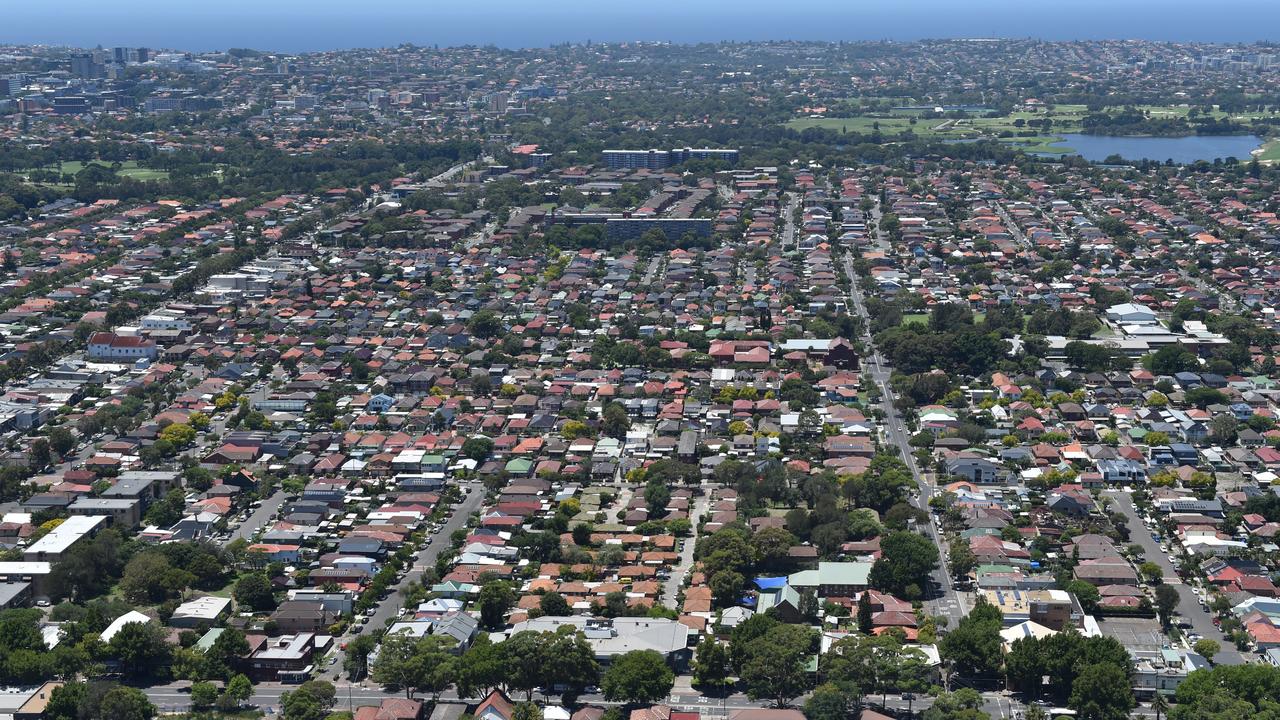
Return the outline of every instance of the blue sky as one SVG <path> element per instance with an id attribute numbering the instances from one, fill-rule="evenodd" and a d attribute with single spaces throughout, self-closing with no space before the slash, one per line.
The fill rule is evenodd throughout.
<path id="1" fill-rule="evenodd" d="M 93 46 L 133 45 L 201 50 L 243 47 L 296 51 L 400 44 L 495 44 L 508 47 L 542 46 L 567 41 L 667 40 L 681 42 L 764 39 L 864 40 L 933 37 L 1040 37 L 1048 39 L 1138 38 L 1174 40 L 1241 41 L 1280 39 L 1280 0 L 787 0 L 477 0 L 447 3 L 436 0 L 383 0 L 367 3 L 336 0 L 52 0 L 41 2 L 8 1 L 0 14 L 0 42 L 62 44 Z"/>

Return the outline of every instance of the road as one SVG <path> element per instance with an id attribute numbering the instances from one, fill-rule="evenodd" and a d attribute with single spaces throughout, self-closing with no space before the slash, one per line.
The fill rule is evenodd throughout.
<path id="1" fill-rule="evenodd" d="M 895 406 L 896 397 L 889 382 L 891 368 L 874 348 L 864 360 L 863 373 L 881 390 L 884 415 L 882 426 L 885 440 L 897 447 L 917 484 L 919 494 L 918 507 L 928 512 L 928 503 L 937 489 L 920 470 L 909 444 L 910 436 L 905 423 Z M 931 519 L 924 524 L 924 533 L 939 549 L 942 561 L 931 576 L 938 589 L 938 596 L 932 600 L 934 613 L 948 618 L 948 627 L 954 628 L 966 613 L 963 600 L 953 588 L 947 570 L 947 548 L 940 537 L 935 523 Z M 850 309 L 866 321 L 863 341 L 869 347 L 873 347 L 869 331 L 870 319 L 865 307 L 864 297 L 854 271 L 852 253 L 846 253 L 843 258 L 844 271 L 850 280 Z M 879 242 L 879 213 L 877 204 L 874 234 Z"/>
<path id="2" fill-rule="evenodd" d="M 1235 665 L 1246 663 L 1246 659 L 1213 623 L 1209 611 L 1199 605 L 1199 599 L 1191 588 L 1178 577 L 1175 566 L 1167 553 L 1160 550 L 1158 544 L 1151 536 L 1151 532 L 1143 523 L 1133 503 L 1130 493 L 1118 490 L 1106 490 L 1105 494 L 1113 499 L 1113 506 L 1125 515 L 1130 532 L 1129 542 L 1139 544 L 1143 549 L 1144 558 L 1158 564 L 1163 572 L 1162 581 L 1178 590 L 1180 601 L 1177 610 L 1185 620 L 1191 623 L 1192 631 L 1206 638 L 1212 638 L 1220 643 L 1222 650 L 1213 658 L 1216 664 Z"/>
<path id="3" fill-rule="evenodd" d="M 367 629 L 383 628 L 389 620 L 398 615 L 401 608 L 402 590 L 411 583 L 420 581 L 425 570 L 434 567 L 437 557 L 452 546 L 450 536 L 457 530 L 464 528 L 470 515 L 482 506 L 485 495 L 482 486 L 474 485 L 464 499 L 454 507 L 453 515 L 447 519 L 439 532 L 432 535 L 426 545 L 419 553 L 413 565 L 386 598 L 376 605 L 374 613 L 363 627 Z M 322 679 L 336 680 L 341 673 L 345 655 L 340 646 L 344 639 L 338 638 L 339 647 L 335 651 L 336 662 L 319 669 L 317 675 Z"/>
<path id="4" fill-rule="evenodd" d="M 700 519 L 709 509 L 710 499 L 708 493 L 694 498 L 689 517 L 691 527 L 695 529 L 695 534 L 685 539 L 680 555 L 679 561 L 665 584 L 661 601 L 662 606 L 680 611 L 676 603 L 678 592 L 693 564 L 696 541 L 696 528 L 698 528 Z"/>
<path id="5" fill-rule="evenodd" d="M 287 499 L 286 493 L 282 490 L 277 490 L 273 495 L 262 501 L 261 505 L 243 522 L 231 533 L 228 539 L 228 543 L 238 539 L 243 539 L 247 541 L 252 541 L 258 530 L 273 518 Z"/>

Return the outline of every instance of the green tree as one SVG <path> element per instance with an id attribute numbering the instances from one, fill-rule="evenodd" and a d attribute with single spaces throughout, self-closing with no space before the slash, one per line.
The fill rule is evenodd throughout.
<path id="1" fill-rule="evenodd" d="M 965 688 L 949 693 L 945 692 L 938 695 L 931 706 L 921 714 L 922 720 L 988 720 L 989 715 L 981 711 L 983 701 L 982 697 L 976 690 L 969 688 Z"/>
<path id="2" fill-rule="evenodd" d="M 1181 600 L 1176 588 L 1170 585 L 1161 585 L 1156 587 L 1155 592 L 1155 606 L 1159 617 L 1162 623 L 1166 626 L 1171 622 L 1172 615 Z"/>
<path id="3" fill-rule="evenodd" d="M 981 595 L 978 602 L 969 615 L 962 619 L 956 628 L 945 636 L 940 648 L 942 657 L 951 662 L 955 671 L 961 675 L 971 677 L 985 677 L 993 675 L 999 668 L 1002 660 L 1000 631 L 1003 627 L 1000 611 L 989 605 Z"/>
<path id="4" fill-rule="evenodd" d="M 611 702 L 622 702 L 635 705 L 652 704 L 666 698 L 674 685 L 674 674 L 660 653 L 649 650 L 638 650 L 625 653 L 614 660 L 601 679 L 601 686 L 605 699 Z"/>
<path id="5" fill-rule="evenodd" d="M 194 708 L 199 710 L 206 709 L 214 705 L 218 698 L 218 688 L 212 682 L 200 681 L 192 684 L 190 690 L 190 697 L 191 703 Z"/>
<path id="6" fill-rule="evenodd" d="M 728 685 L 732 667 L 731 656 L 728 646 L 719 642 L 713 637 L 709 635 L 701 640 L 696 649 L 693 671 L 693 681 L 698 687 L 712 689 L 722 689 Z"/>
<path id="7" fill-rule="evenodd" d="M 514 591 L 509 584 L 503 581 L 492 581 L 483 586 L 478 597 L 481 625 L 488 629 L 499 629 L 505 626 L 506 620 L 506 614 L 514 605 L 516 599 Z"/>
<path id="8" fill-rule="evenodd" d="M 825 683 L 816 687 L 805 703 L 803 709 L 806 720 L 845 720 L 850 716 L 854 706 L 854 697 L 846 690 L 833 683 Z"/>
<path id="9" fill-rule="evenodd" d="M 428 636 L 417 638 L 402 634 L 394 634 L 383 637 L 378 656 L 371 669 L 371 677 L 382 685 L 400 688 L 405 692 L 406 698 L 412 698 L 416 691 L 439 693 L 452 682 L 454 660 L 448 649 L 453 645 L 452 639 L 441 636 Z"/>
<path id="10" fill-rule="evenodd" d="M 242 707 L 252 695 L 253 686 L 248 677 L 243 674 L 236 674 L 228 682 L 220 699 L 220 704 L 224 709 L 233 710 Z"/>
<path id="11" fill-rule="evenodd" d="M 171 649 L 163 629 L 157 624 L 150 622 L 131 622 L 122 626 L 111 639 L 108 645 L 111 656 L 117 659 L 123 672 L 127 677 L 136 678 L 156 677 L 165 672 L 170 663 Z"/>
<path id="12" fill-rule="evenodd" d="M 258 572 L 250 572 L 241 577 L 234 585 L 233 596 L 238 604 L 256 612 L 270 610 L 276 608 L 276 602 L 271 585 L 265 574 Z"/>
<path id="13" fill-rule="evenodd" d="M 281 695 L 281 717 L 285 720 L 325 720 L 335 701 L 336 689 L 330 682 L 313 680 L 305 682 L 296 689 Z"/>
<path id="14" fill-rule="evenodd" d="M 754 640 L 747 646 L 741 674 L 748 696 L 754 700 L 765 698 L 773 700 L 779 708 L 806 691 L 809 685 L 807 664 L 816 650 L 813 631 L 807 627 L 795 625 L 778 625 Z"/>
<path id="15" fill-rule="evenodd" d="M 1127 673 L 1110 663 L 1099 663 L 1085 666 L 1076 677 L 1068 706 L 1077 711 L 1081 720 L 1125 720 L 1135 705 L 1131 687 L 1131 681 Z"/>
<path id="16" fill-rule="evenodd" d="M 859 631 L 865 634 L 871 634 L 873 629 L 873 607 L 870 593 L 865 591 L 860 594 L 857 606 L 857 622 Z"/>
<path id="17" fill-rule="evenodd" d="M 97 716 L 101 720 L 151 720 L 156 714 L 156 709 L 143 692 L 135 688 L 123 686 L 115 686 L 106 692 L 101 698 Z"/>
<path id="18" fill-rule="evenodd" d="M 939 556 L 938 548 L 922 535 L 906 531 L 893 532 L 881 541 L 881 556 L 873 565 L 870 575 L 870 584 L 878 589 L 911 599 L 921 598 L 930 573 L 936 568 Z"/>
<path id="19" fill-rule="evenodd" d="M 1211 638 L 1202 638 L 1194 643 L 1193 648 L 1196 653 L 1202 656 L 1211 662 L 1216 654 L 1221 650 L 1221 646 L 1219 642 Z"/>

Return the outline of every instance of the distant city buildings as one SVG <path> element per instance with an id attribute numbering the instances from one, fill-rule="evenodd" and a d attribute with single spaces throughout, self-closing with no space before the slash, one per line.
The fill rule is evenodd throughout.
<path id="1" fill-rule="evenodd" d="M 739 151 L 735 149 L 693 148 L 686 147 L 669 150 L 650 149 L 646 150 L 603 150 L 602 158 L 609 169 L 660 169 L 685 162 L 692 159 L 709 159 L 720 160 L 731 165 L 738 161 Z"/>

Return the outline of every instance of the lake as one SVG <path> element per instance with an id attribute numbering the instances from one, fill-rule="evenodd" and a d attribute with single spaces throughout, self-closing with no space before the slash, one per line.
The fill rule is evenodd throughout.
<path id="1" fill-rule="evenodd" d="M 1263 145 L 1263 139 L 1254 135 L 1197 136 L 1175 137 L 1131 137 L 1076 134 L 1064 134 L 1061 145 L 1090 161 L 1099 162 L 1112 155 L 1118 155 L 1129 161 L 1153 160 L 1163 162 L 1171 158 L 1175 163 L 1186 164 L 1201 160 L 1211 161 L 1217 158 L 1234 157 L 1242 162 L 1249 160 L 1251 151 Z"/>

